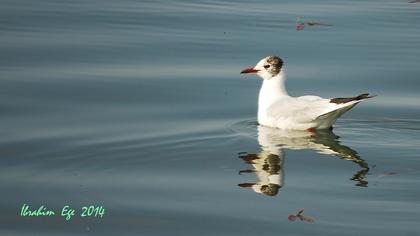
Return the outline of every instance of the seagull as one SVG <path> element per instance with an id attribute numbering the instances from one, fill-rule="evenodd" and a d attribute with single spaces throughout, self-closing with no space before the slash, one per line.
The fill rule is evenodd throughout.
<path id="1" fill-rule="evenodd" d="M 242 70 L 241 73 L 255 73 L 263 79 L 262 86 L 259 93 L 258 106 L 258 122 L 260 125 L 287 130 L 306 130 L 313 133 L 315 130 L 332 129 L 332 126 L 338 118 L 353 107 L 360 102 L 373 97 L 366 93 L 354 97 L 336 98 L 323 98 L 311 95 L 296 97 L 289 96 L 285 87 L 285 75 L 283 67 L 283 60 L 277 56 L 269 56 L 262 59 L 253 67 Z"/>

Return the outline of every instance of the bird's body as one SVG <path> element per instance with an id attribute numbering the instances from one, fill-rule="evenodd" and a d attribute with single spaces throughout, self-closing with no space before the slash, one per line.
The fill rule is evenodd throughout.
<path id="1" fill-rule="evenodd" d="M 263 78 L 263 83 L 259 93 L 258 108 L 258 123 L 265 126 L 279 128 L 279 129 L 300 130 L 329 129 L 339 117 L 358 103 L 371 97 L 367 94 L 363 94 L 355 97 L 345 98 L 338 98 L 328 99 L 310 95 L 309 96 L 293 97 L 289 96 L 285 88 L 285 75 L 282 69 L 283 62 L 280 58 L 271 56 L 263 59 L 253 68 L 246 69 L 241 73 L 256 73 Z"/>

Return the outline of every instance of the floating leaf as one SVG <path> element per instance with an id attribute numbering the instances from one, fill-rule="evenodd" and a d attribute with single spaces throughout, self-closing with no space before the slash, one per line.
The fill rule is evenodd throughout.
<path id="1" fill-rule="evenodd" d="M 305 25 L 304 23 L 297 23 L 296 28 L 297 31 L 300 31 L 304 29 Z"/>
<path id="2" fill-rule="evenodd" d="M 312 217 L 306 216 L 302 214 L 304 211 L 304 209 L 300 209 L 302 210 L 299 210 L 297 214 L 295 215 L 292 214 L 288 216 L 289 221 L 296 221 L 298 219 L 302 221 L 305 221 L 310 223 L 314 223 L 315 221 Z"/>
<path id="3" fill-rule="evenodd" d="M 299 215 L 301 216 L 299 218 L 303 221 L 309 222 L 310 223 L 314 223 L 314 219 L 311 217 L 303 215 Z"/>
<path id="4" fill-rule="evenodd" d="M 389 176 L 394 175 L 397 173 L 395 172 L 389 172 L 385 171 L 383 174 L 383 176 Z"/>
<path id="5" fill-rule="evenodd" d="M 297 18 L 296 21 L 296 30 L 299 31 L 303 30 L 305 27 L 305 25 L 312 26 L 334 26 L 331 24 L 323 23 L 319 22 L 309 21 L 300 21 L 300 18 Z"/>
<path id="6" fill-rule="evenodd" d="M 321 26 L 334 26 L 331 24 L 321 23 L 319 22 L 309 21 L 305 23 L 310 26 L 318 26 L 316 25 Z"/>

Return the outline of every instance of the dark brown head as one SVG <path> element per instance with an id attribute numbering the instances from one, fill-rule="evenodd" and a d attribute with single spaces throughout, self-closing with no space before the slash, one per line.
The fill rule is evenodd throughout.
<path id="1" fill-rule="evenodd" d="M 261 78 L 266 79 L 270 79 L 275 76 L 279 74 L 283 66 L 283 61 L 280 57 L 276 56 L 269 56 L 259 61 L 255 67 L 251 68 L 244 69 L 241 73 L 257 73 Z"/>
<path id="2" fill-rule="evenodd" d="M 268 185 L 262 185 L 260 190 L 261 190 L 262 193 L 268 196 L 273 196 L 277 195 L 280 188 L 280 186 L 276 184 L 269 183 Z"/>

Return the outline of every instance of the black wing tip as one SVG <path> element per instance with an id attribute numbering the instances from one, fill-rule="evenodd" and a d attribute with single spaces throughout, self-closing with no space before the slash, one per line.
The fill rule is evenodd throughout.
<path id="1" fill-rule="evenodd" d="M 369 93 L 365 93 L 365 94 L 367 97 L 365 98 L 372 98 L 378 96 L 376 94 L 374 95 L 370 95 Z"/>
<path id="2" fill-rule="evenodd" d="M 369 93 L 366 93 L 362 94 L 356 97 L 357 99 L 356 100 L 366 99 L 375 97 L 378 95 L 370 95 Z"/>
<path id="3" fill-rule="evenodd" d="M 330 99 L 330 103 L 342 104 L 345 103 L 353 101 L 358 101 L 360 100 L 372 98 L 378 96 L 376 95 L 370 95 L 369 93 L 365 93 L 354 97 L 344 98 L 336 98 Z"/>

